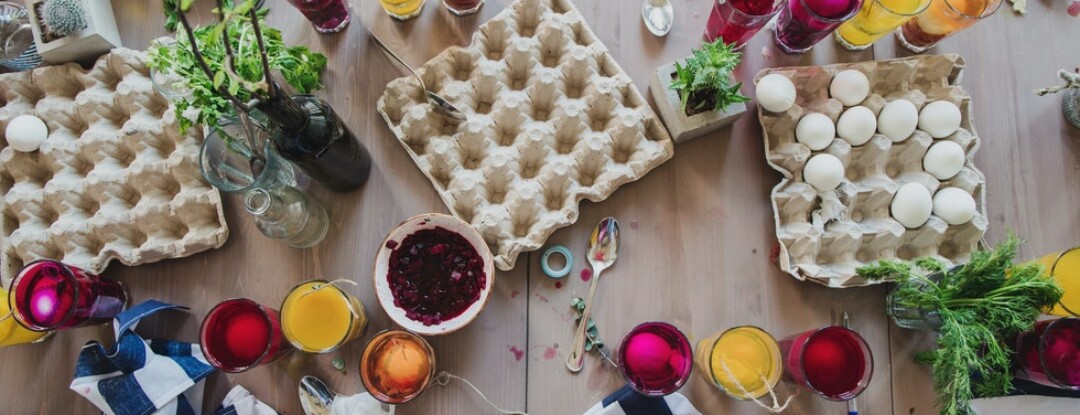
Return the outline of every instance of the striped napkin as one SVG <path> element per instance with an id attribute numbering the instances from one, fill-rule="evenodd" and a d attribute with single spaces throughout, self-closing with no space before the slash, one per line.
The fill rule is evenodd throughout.
<path id="1" fill-rule="evenodd" d="M 648 397 L 635 392 L 629 386 L 625 386 L 588 410 L 584 415 L 702 415 L 689 401 L 686 397 L 678 393 L 674 393 L 663 397 Z"/>
<path id="2" fill-rule="evenodd" d="M 202 354 L 199 345 L 175 341 L 145 340 L 132 330 L 140 319 L 161 310 L 188 308 L 153 300 L 149 300 L 119 314 L 113 321 L 117 341 L 112 351 L 95 341 L 88 342 L 81 350 L 70 389 L 90 400 L 97 408 L 107 415 L 198 415 L 201 408 L 202 386 L 191 388 L 214 371 Z"/>

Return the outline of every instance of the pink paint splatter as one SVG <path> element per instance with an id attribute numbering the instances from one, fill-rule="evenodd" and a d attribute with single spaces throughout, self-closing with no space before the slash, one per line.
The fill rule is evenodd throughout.
<path id="1" fill-rule="evenodd" d="M 583 269 L 582 269 L 580 273 L 580 277 L 582 281 L 587 282 L 592 278 L 592 273 L 591 269 L 585 268 Z"/>
<path id="2" fill-rule="evenodd" d="M 549 302 L 549 299 L 545 296 L 540 294 L 536 294 L 537 298 L 541 301 L 547 303 Z"/>
<path id="3" fill-rule="evenodd" d="M 511 297 L 512 299 L 517 297 L 520 293 L 518 290 L 513 290 L 511 293 Z"/>
<path id="4" fill-rule="evenodd" d="M 1075 0 L 1067 7 L 1067 12 L 1070 16 L 1075 17 L 1080 16 L 1080 0 Z"/>
<path id="5" fill-rule="evenodd" d="M 632 230 L 636 230 L 639 229 L 640 225 L 639 221 L 633 220 L 630 223 L 630 227 Z"/>
<path id="6" fill-rule="evenodd" d="M 558 282 L 557 280 L 554 285 L 556 289 L 559 289 L 563 287 L 562 282 Z"/>
<path id="7" fill-rule="evenodd" d="M 773 264 L 776 265 L 779 263 L 779 258 L 781 250 L 780 244 L 778 243 L 771 248 L 768 260 Z"/>
<path id="8" fill-rule="evenodd" d="M 509 350 L 514 356 L 516 361 L 521 361 L 525 354 L 525 351 L 519 349 L 515 346 L 508 346 Z"/>
<path id="9" fill-rule="evenodd" d="M 543 355 L 543 359 L 546 360 L 550 360 L 556 357 L 557 355 L 557 349 L 553 347 L 547 347 Z"/>

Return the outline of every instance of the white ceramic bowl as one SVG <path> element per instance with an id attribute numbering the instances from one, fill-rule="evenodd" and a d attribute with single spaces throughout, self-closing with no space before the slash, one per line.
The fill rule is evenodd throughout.
<path id="1" fill-rule="evenodd" d="M 468 224 L 452 216 L 434 213 L 416 215 L 402 223 L 390 232 L 379 247 L 374 266 L 374 286 L 380 305 L 393 321 L 405 329 L 421 335 L 440 335 L 453 332 L 467 325 L 480 313 L 487 301 L 494 282 L 495 271 L 491 251 L 481 235 Z M 484 286 L 480 294 L 480 298 L 459 315 L 435 325 L 427 326 L 406 316 L 406 312 L 394 304 L 394 297 L 390 288 L 388 278 L 389 260 L 393 249 L 386 247 L 393 240 L 395 246 L 400 246 L 403 239 L 421 229 L 431 229 L 440 227 L 460 234 L 473 246 L 483 261 L 483 269 L 486 276 Z"/>

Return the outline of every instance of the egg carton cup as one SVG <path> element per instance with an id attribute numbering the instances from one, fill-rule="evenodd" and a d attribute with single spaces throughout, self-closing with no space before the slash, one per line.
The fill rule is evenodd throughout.
<path id="1" fill-rule="evenodd" d="M 539 249 L 555 230 L 573 224 L 578 218 L 580 200 L 603 201 L 621 185 L 638 179 L 673 156 L 673 140 L 630 79 L 568 0 L 518 0 L 479 28 L 467 47 L 451 47 L 417 70 L 428 88 L 448 99 L 467 115 L 467 121 L 455 122 L 432 109 L 415 77 L 403 77 L 390 82 L 377 107 L 404 148 L 431 182 L 452 214 L 477 229 L 494 253 L 497 268 L 511 270 L 519 253 Z"/>
<path id="2" fill-rule="evenodd" d="M 796 105 L 782 113 L 772 113 L 759 107 L 759 120 L 763 129 L 767 162 L 785 178 L 771 192 L 778 241 L 780 269 L 800 280 L 808 280 L 832 287 L 865 286 L 883 282 L 867 280 L 856 275 L 856 268 L 882 260 L 912 260 L 930 256 L 951 265 L 966 263 L 988 229 L 985 198 L 985 176 L 974 166 L 973 157 L 980 144 L 972 119 L 971 98 L 959 85 L 965 64 L 957 54 L 809 67 L 766 68 L 755 76 L 755 84 L 765 75 L 775 73 L 790 77 L 797 89 Z M 866 74 L 870 82 L 870 94 L 861 104 L 878 114 L 887 101 L 906 98 L 920 109 L 929 102 L 945 100 L 956 104 L 962 112 L 961 129 L 938 141 L 919 129 L 906 140 L 895 142 L 877 132 L 867 144 L 856 147 L 837 137 L 828 148 L 815 152 L 796 140 L 794 132 L 799 118 L 810 112 L 821 112 L 836 121 L 845 108 L 838 100 L 829 97 L 829 86 L 834 75 L 849 68 Z M 933 214 L 925 225 L 909 230 L 891 217 L 890 206 L 894 195 L 902 185 L 913 182 L 923 184 L 933 193 L 942 188 L 955 187 L 973 194 L 978 212 L 970 222 L 952 227 Z M 965 150 L 966 162 L 960 173 L 949 180 L 940 181 L 923 169 L 923 157 L 931 145 L 942 140 L 953 140 Z M 837 190 L 820 193 L 803 180 L 803 167 L 812 156 L 821 153 L 832 154 L 845 165 L 845 179 Z"/>
<path id="3" fill-rule="evenodd" d="M 220 194 L 201 178 L 198 158 L 203 135 L 199 127 L 180 135 L 174 109 L 167 100 L 154 92 L 143 52 L 117 48 L 97 61 L 89 71 L 72 64 L 39 68 L 32 71 L 0 75 L 0 192 L 0 276 L 6 285 L 27 262 L 43 258 L 58 260 L 100 274 L 113 258 L 129 266 L 186 256 L 223 245 L 228 235 Z M 3 134 L 8 123 L 18 115 L 34 114 L 45 122 L 50 133 L 38 151 L 26 153 L 10 148 Z"/>

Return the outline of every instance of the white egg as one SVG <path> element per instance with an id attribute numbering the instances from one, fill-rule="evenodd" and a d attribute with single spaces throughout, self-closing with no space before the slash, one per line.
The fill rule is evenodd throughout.
<path id="1" fill-rule="evenodd" d="M 834 190 L 841 184 L 844 178 L 845 171 L 842 162 L 835 156 L 828 154 L 820 154 L 813 157 L 806 163 L 803 173 L 804 180 L 820 192 L 825 192 Z"/>
<path id="2" fill-rule="evenodd" d="M 816 151 L 826 149 L 831 143 L 836 135 L 836 129 L 830 117 L 820 113 L 811 113 L 802 117 L 798 123 L 796 129 L 796 140 L 806 145 L 812 150 Z"/>
<path id="3" fill-rule="evenodd" d="M 931 195 L 929 191 L 924 185 L 917 183 L 909 183 L 900 187 L 894 197 L 891 204 L 891 213 L 894 219 L 907 228 L 912 229 L 918 228 L 924 225 L 929 218 L 933 209 L 933 204 Z"/>
<path id="4" fill-rule="evenodd" d="M 903 99 L 899 99 L 887 103 L 878 115 L 878 131 L 885 135 L 894 142 L 899 142 L 908 138 L 915 130 L 919 120 L 919 116 L 918 111 L 914 104 L 909 101 Z"/>
<path id="5" fill-rule="evenodd" d="M 5 131 L 5 138 L 9 145 L 14 149 L 21 152 L 32 152 L 38 150 L 48 135 L 48 126 L 39 118 L 32 115 L 21 115 L 11 120 L 8 124 Z"/>
<path id="6" fill-rule="evenodd" d="M 857 105 L 863 101 L 868 96 L 870 87 L 869 81 L 865 74 L 856 70 L 845 70 L 834 76 L 830 86 L 830 95 L 841 102 L 845 106 L 852 106 Z"/>
<path id="7" fill-rule="evenodd" d="M 947 137 L 955 132 L 960 127 L 961 121 L 961 113 L 959 108 L 951 102 L 947 101 L 935 101 L 924 106 L 919 115 L 918 128 L 924 131 L 934 138 L 938 139 Z"/>
<path id="8" fill-rule="evenodd" d="M 873 136 L 877 129 L 877 120 L 874 113 L 868 108 L 863 106 L 857 106 L 846 109 L 837 122 L 837 132 L 839 136 L 854 146 L 860 146 L 868 142 Z"/>
<path id="9" fill-rule="evenodd" d="M 932 175 L 939 180 L 947 180 L 952 178 L 958 174 L 962 169 L 966 160 L 966 155 L 963 148 L 955 142 L 951 141 L 940 141 L 931 146 L 924 157 L 923 164 L 924 170 Z"/>
<path id="10" fill-rule="evenodd" d="M 938 191 L 933 198 L 933 214 L 939 217 L 950 225 L 959 225 L 970 222 L 976 213 L 976 203 L 972 195 L 961 189 L 957 188 L 946 188 Z"/>
<path id="11" fill-rule="evenodd" d="M 771 112 L 778 113 L 786 111 L 794 105 L 796 98 L 796 90 L 794 85 L 790 79 L 785 76 L 778 74 L 770 74 L 763 77 L 758 83 L 755 90 L 757 100 L 760 106 Z"/>

